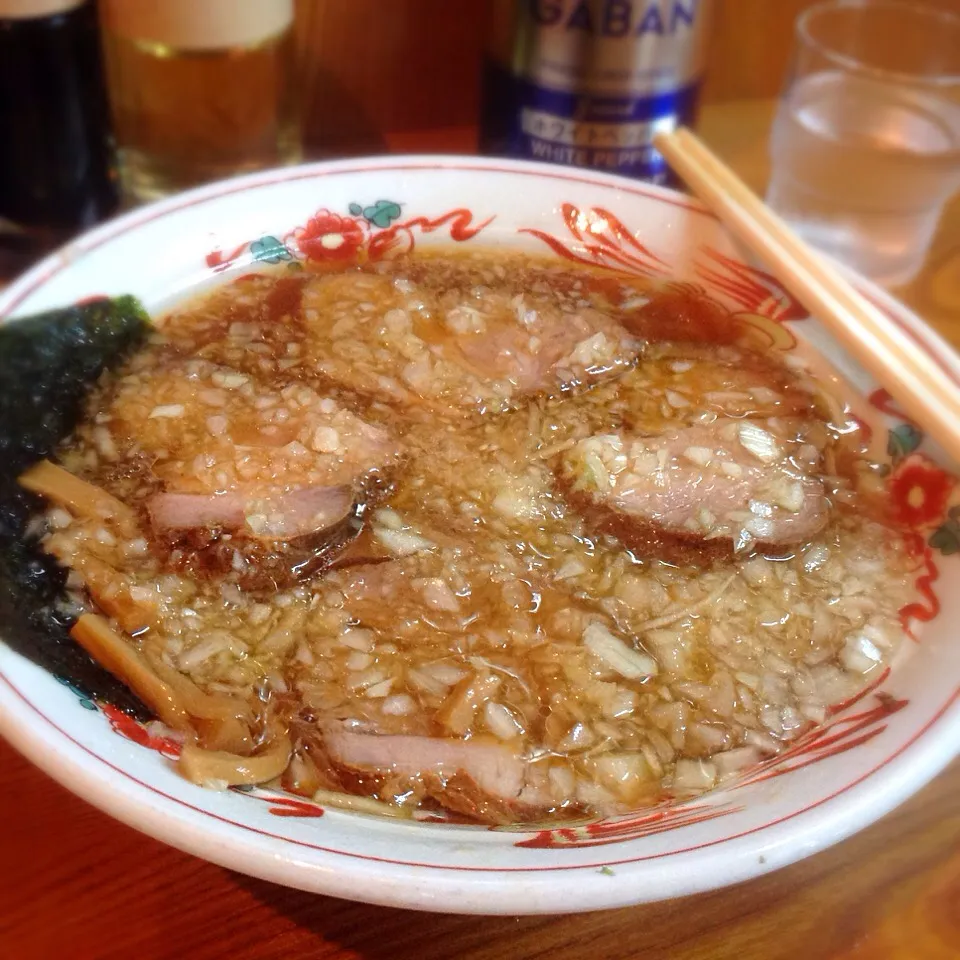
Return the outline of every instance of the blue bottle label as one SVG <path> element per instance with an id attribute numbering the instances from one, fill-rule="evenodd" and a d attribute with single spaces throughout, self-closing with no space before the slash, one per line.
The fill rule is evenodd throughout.
<path id="1" fill-rule="evenodd" d="M 574 166 L 594 168 L 658 182 L 669 180 L 666 164 L 650 142 L 657 129 L 672 129 L 676 124 L 693 122 L 700 84 L 694 83 L 677 90 L 646 96 L 585 96 L 541 88 L 515 76 L 509 79 L 513 88 L 510 126 L 504 131 L 508 153 L 519 157 Z"/>
<path id="2" fill-rule="evenodd" d="M 492 46 L 486 74 L 482 136 L 486 147 L 515 156 L 577 166 L 597 168 L 657 181 L 668 180 L 665 164 L 650 143 L 656 131 L 693 121 L 706 56 L 711 0 L 517 0 L 511 5 L 504 0 L 503 9 L 512 11 L 512 24 L 501 22 L 494 35 L 502 40 Z"/>

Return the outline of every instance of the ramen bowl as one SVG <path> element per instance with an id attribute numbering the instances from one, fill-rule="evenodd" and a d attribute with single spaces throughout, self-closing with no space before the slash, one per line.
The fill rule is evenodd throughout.
<path id="1" fill-rule="evenodd" d="M 114 817 L 162 841 L 226 867 L 303 890 L 381 904 L 447 912 L 528 914 L 600 909 L 693 894 L 751 878 L 819 851 L 873 822 L 921 787 L 950 761 L 960 744 L 960 649 L 951 626 L 960 615 L 960 529 L 951 507 L 957 497 L 949 466 L 889 397 L 773 277 L 751 265 L 715 218 L 683 194 L 610 176 L 527 163 L 444 157 L 388 157 L 289 168 L 218 183 L 130 213 L 85 235 L 35 267 L 0 296 L 4 321 L 97 296 L 135 293 L 152 312 L 243 272 L 299 260 L 345 263 L 437 249 L 495 249 L 548 255 L 620 276 L 676 279 L 698 285 L 737 312 L 771 346 L 817 352 L 850 384 L 854 414 L 870 427 L 875 454 L 889 465 L 891 494 L 910 552 L 916 598 L 900 612 L 906 636 L 891 668 L 876 672 L 861 695 L 831 708 L 824 724 L 801 734 L 783 751 L 694 800 L 665 802 L 627 815 L 574 823 L 486 827 L 436 820 L 392 820 L 334 808 L 262 787 L 209 791 L 185 781 L 174 765 L 176 742 L 103 703 L 93 702 L 0 642 L 0 733 L 50 776 Z M 919 318 L 868 282 L 851 275 L 855 283 L 954 378 L 960 378 L 960 361 Z"/>

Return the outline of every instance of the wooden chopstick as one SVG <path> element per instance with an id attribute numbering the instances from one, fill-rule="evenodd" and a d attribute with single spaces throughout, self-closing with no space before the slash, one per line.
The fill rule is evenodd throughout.
<path id="1" fill-rule="evenodd" d="M 904 411 L 929 433 L 954 460 L 960 461 L 960 386 L 903 330 L 861 294 L 829 263 L 804 242 L 690 131 L 682 127 L 673 132 L 656 134 L 653 143 L 698 197 L 758 258 L 811 313 L 820 319 L 875 378 L 887 389 Z"/>

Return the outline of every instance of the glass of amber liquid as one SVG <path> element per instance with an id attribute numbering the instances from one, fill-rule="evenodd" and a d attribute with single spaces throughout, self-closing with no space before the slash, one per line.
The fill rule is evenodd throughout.
<path id="1" fill-rule="evenodd" d="M 124 193 L 128 204 L 147 201 L 211 180 L 300 160 L 301 146 L 293 24 L 294 0 L 104 0 L 101 5 L 108 76 Z"/>

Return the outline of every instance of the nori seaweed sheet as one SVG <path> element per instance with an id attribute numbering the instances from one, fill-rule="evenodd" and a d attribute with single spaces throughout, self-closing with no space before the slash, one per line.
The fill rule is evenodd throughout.
<path id="1" fill-rule="evenodd" d="M 134 296 L 102 299 L 0 325 L 0 633 L 6 644 L 78 689 L 85 696 L 107 702 L 143 720 L 151 714 L 129 689 L 101 667 L 68 634 L 73 621 L 57 607 L 65 597 L 66 570 L 41 550 L 37 538 L 27 535 L 28 520 L 45 506 L 41 499 L 21 489 L 16 478 L 35 461 L 50 456 L 77 425 L 88 393 L 103 372 L 114 367 L 144 340 L 150 325 L 148 315 Z"/>

